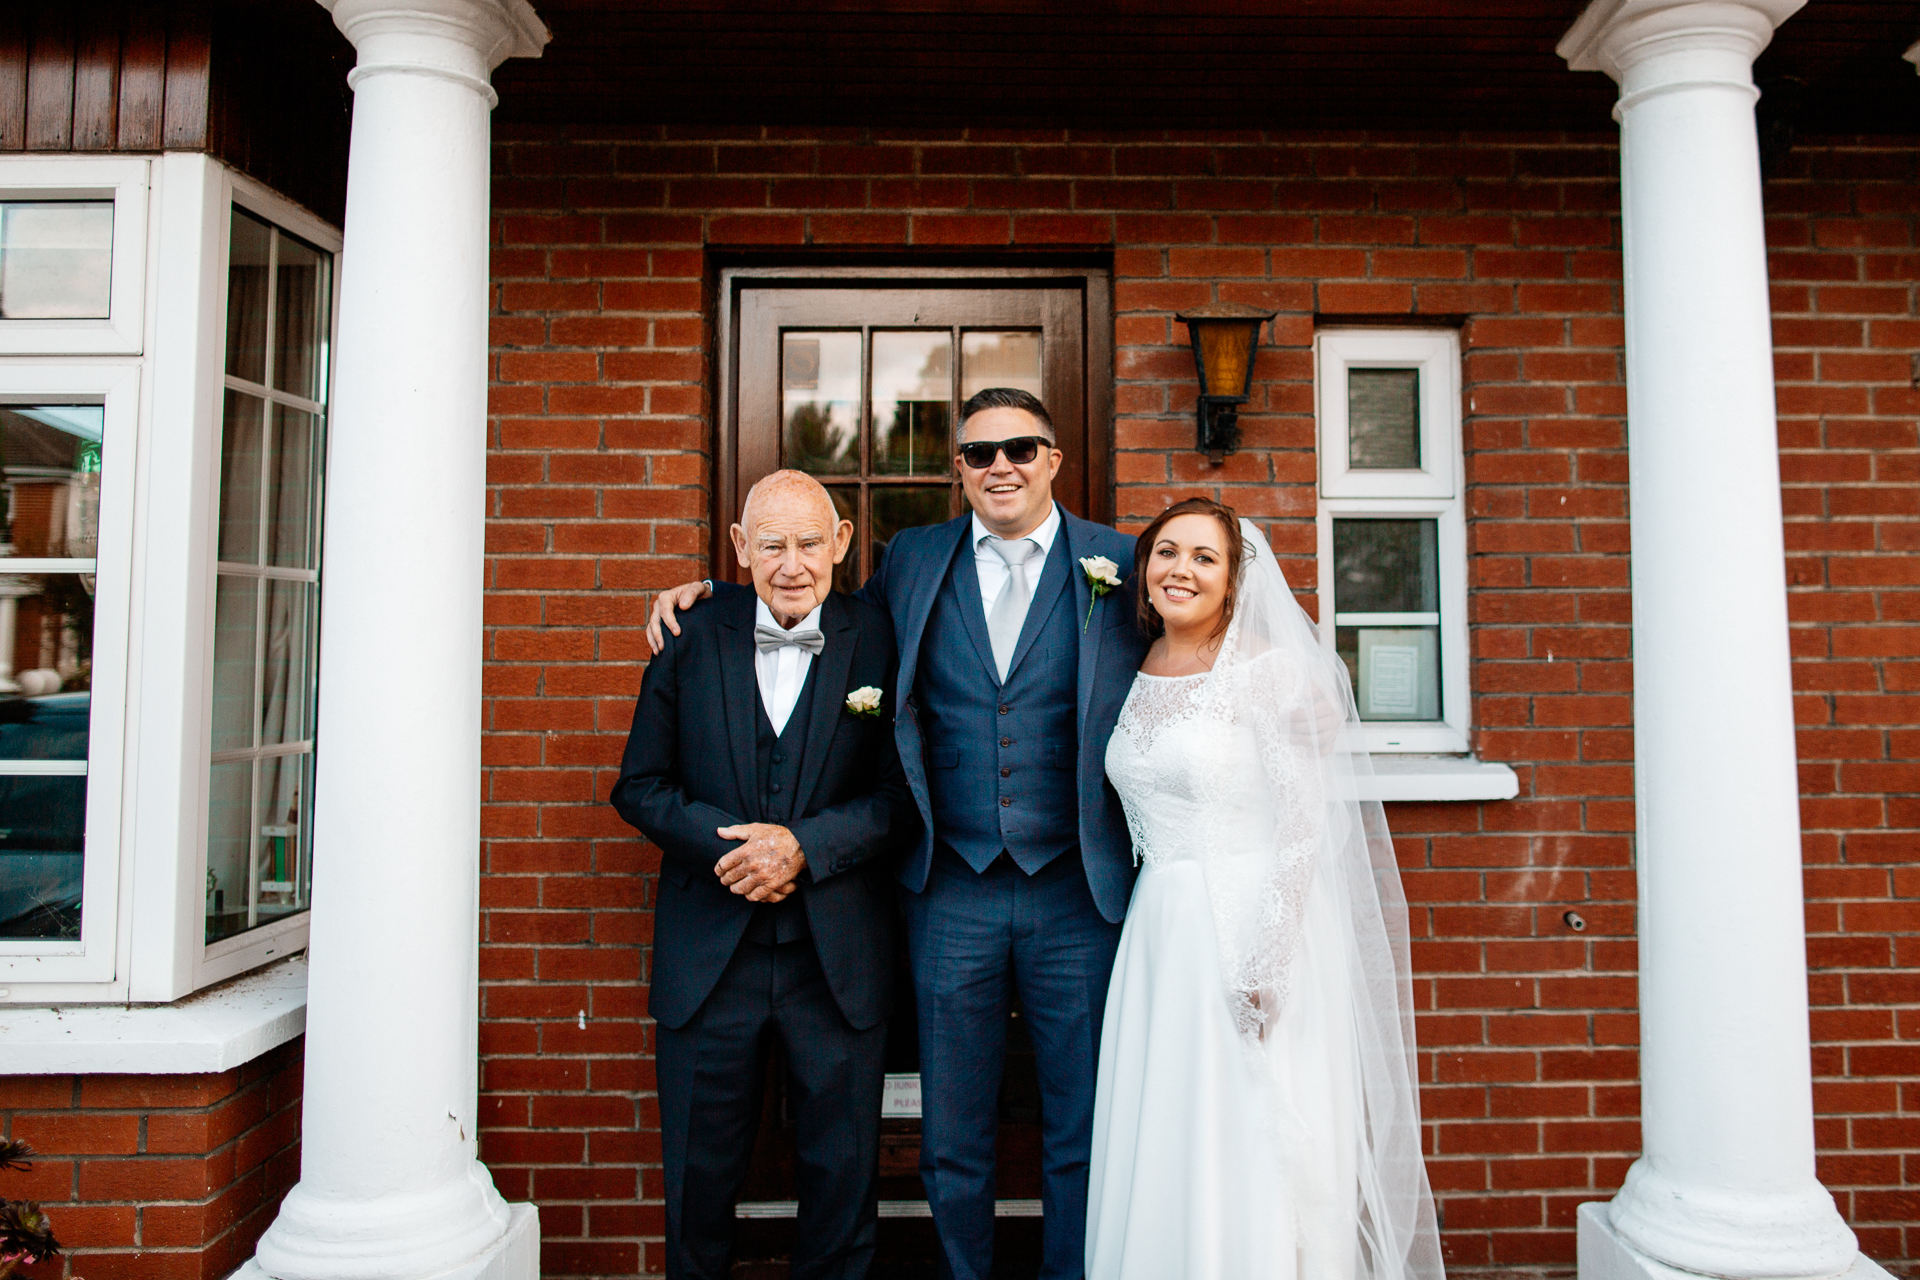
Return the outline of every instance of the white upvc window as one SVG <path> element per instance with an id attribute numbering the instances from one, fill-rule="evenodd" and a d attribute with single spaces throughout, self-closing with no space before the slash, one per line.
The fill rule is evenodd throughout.
<path id="1" fill-rule="evenodd" d="M 46 156 L 12 159 L 0 170 L 0 354 L 139 354 L 143 347 L 149 161 L 145 159 Z"/>
<path id="2" fill-rule="evenodd" d="M 305 947 L 325 418 L 339 241 L 335 228 L 202 154 L 173 153 L 150 159 L 0 158 L 0 480 L 8 540 L 0 546 L 0 1003 L 167 1002 Z M 35 830 L 11 811 L 34 806 L 48 818 Z M 16 241 L 7 220 L 15 205 L 28 211 Z M 12 280 L 23 312 L 11 316 L 4 291 Z"/>
<path id="3" fill-rule="evenodd" d="M 1321 641 L 1349 668 L 1369 750 L 1378 755 L 1402 753 L 1457 754 L 1469 751 L 1471 706 L 1458 337 L 1453 330 L 1326 329 L 1316 335 L 1316 391 L 1319 438 L 1318 555 Z"/>
<path id="4" fill-rule="evenodd" d="M 87 360 L 46 364 L 0 363 L 0 794 L 0 983 L 97 983 L 113 979 L 121 927 L 121 786 L 140 377 L 138 365 Z"/>

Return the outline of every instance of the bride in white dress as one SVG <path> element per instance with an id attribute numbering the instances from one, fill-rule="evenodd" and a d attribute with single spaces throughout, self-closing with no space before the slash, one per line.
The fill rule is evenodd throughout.
<path id="1" fill-rule="evenodd" d="M 1091 1280 L 1443 1280 L 1433 1209 L 1420 1148 L 1404 901 L 1379 802 L 1361 799 L 1369 770 L 1345 669 L 1320 646 L 1262 535 L 1223 506 L 1198 498 L 1174 505 L 1143 534 L 1135 563 L 1144 620 L 1159 634 L 1124 705 L 1106 757 L 1107 774 L 1124 802 L 1140 870 L 1110 984 L 1098 1069 L 1087 1230 L 1087 1273 Z"/>

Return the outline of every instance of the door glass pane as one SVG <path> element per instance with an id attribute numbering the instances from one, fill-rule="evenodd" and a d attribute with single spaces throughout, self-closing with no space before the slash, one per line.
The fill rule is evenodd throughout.
<path id="1" fill-rule="evenodd" d="M 264 758 L 260 763 L 258 809 L 260 821 L 259 842 L 255 856 L 258 881 L 256 925 L 306 907 L 310 877 L 306 854 L 308 825 L 303 797 L 310 789 L 312 755 L 304 753 Z"/>
<path id="2" fill-rule="evenodd" d="M 1377 369 L 1355 368 L 1348 370 L 1349 467 L 1353 469 L 1417 469 L 1421 466 L 1417 369 Z"/>
<path id="3" fill-rule="evenodd" d="M 212 750 L 219 751 L 254 747 L 253 713 L 256 659 L 257 616 L 259 583 L 254 579 L 223 574 L 218 577 L 216 589 L 212 708 Z"/>
<path id="4" fill-rule="evenodd" d="M 226 373 L 257 383 L 265 382 L 268 279 L 271 233 L 267 225 L 235 207 L 231 218 L 227 312 Z"/>
<path id="5" fill-rule="evenodd" d="M 109 318 L 113 203 L 109 201 L 45 201 L 0 203 L 0 319 L 104 319 Z"/>
<path id="6" fill-rule="evenodd" d="M 232 563 L 256 564 L 260 562 L 259 532 L 262 453 L 265 446 L 263 435 L 263 401 L 246 393 L 229 390 L 226 394 L 221 463 L 220 525 L 218 559 Z"/>
<path id="7" fill-rule="evenodd" d="M 328 330 L 328 310 L 330 301 L 329 256 L 282 233 L 278 239 L 276 275 L 274 386 L 316 402 L 324 399 L 324 340 Z"/>
<path id="8" fill-rule="evenodd" d="M 80 934 L 90 700 L 94 576 L 78 573 L 34 575 L 0 574 L 0 939 L 78 939 Z M 7 761 L 75 761 L 76 773 L 58 776 L 29 776 L 9 772 Z"/>
<path id="9" fill-rule="evenodd" d="M 856 529 L 847 553 L 835 568 L 834 585 L 836 590 L 851 592 L 857 590 L 862 583 L 859 565 L 862 545 L 862 530 L 857 508 L 857 489 L 845 486 L 829 486 L 828 491 L 839 517 L 853 522 Z"/>
<path id="10" fill-rule="evenodd" d="M 301 741 L 310 736 L 307 725 L 310 680 L 307 665 L 310 647 L 311 603 L 316 587 L 306 582 L 271 579 L 265 581 L 265 643 L 261 681 L 261 705 L 260 744 L 265 745 Z"/>
<path id="11" fill-rule="evenodd" d="M 872 472 L 877 474 L 946 475 L 951 469 L 951 336 L 945 332 L 878 332 L 872 335 Z"/>
<path id="12" fill-rule="evenodd" d="M 1437 520 L 1428 519 L 1335 519 L 1334 528 L 1335 609 L 1338 613 L 1431 612 L 1438 611 Z"/>
<path id="13" fill-rule="evenodd" d="M 782 334 L 782 376 L 783 466 L 815 474 L 857 474 L 860 468 L 859 429 L 861 386 L 861 335 L 858 331 L 793 332 Z"/>
<path id="14" fill-rule="evenodd" d="M 962 334 L 962 383 L 960 397 L 963 402 L 981 390 L 993 387 L 1005 387 L 1024 390 L 1038 397 L 1041 393 L 1041 333 L 1032 331 L 973 331 Z"/>
<path id="15" fill-rule="evenodd" d="M 877 565 L 884 547 L 898 531 L 908 528 L 941 523 L 949 519 L 950 485 L 932 486 L 876 486 L 871 490 L 872 526 L 870 533 L 872 563 Z"/>
<path id="16" fill-rule="evenodd" d="M 40 558 L 93 558 L 97 553 L 104 408 L 96 405 L 0 407 L 0 469 L 4 469 L 5 542 L 0 544 L 0 556 Z"/>
<path id="17" fill-rule="evenodd" d="M 206 941 L 212 942 L 247 928 L 249 886 L 247 872 L 252 850 L 253 789 L 254 760 L 213 764 L 210 771 L 208 865 L 205 892 Z"/>
<path id="18" fill-rule="evenodd" d="M 1441 712 L 1438 627 L 1390 627 L 1344 626 L 1336 628 L 1336 650 L 1347 666 L 1354 685 L 1360 718 L 1364 720 L 1438 720 Z"/>
<path id="19" fill-rule="evenodd" d="M 281 567 L 308 568 L 312 566 L 312 528 L 316 505 L 312 501 L 312 486 L 317 469 L 316 446 L 319 436 L 316 417 L 305 412 L 275 404 L 272 472 L 269 478 L 268 509 L 268 564 Z"/>

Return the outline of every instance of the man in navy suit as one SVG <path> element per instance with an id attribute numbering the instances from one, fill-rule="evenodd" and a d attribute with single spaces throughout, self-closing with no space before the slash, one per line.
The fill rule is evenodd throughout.
<path id="1" fill-rule="evenodd" d="M 723 1280 L 730 1272 L 735 1205 L 752 1152 L 768 1044 L 778 1036 L 796 1088 L 800 1177 L 795 1280 L 863 1280 L 873 1257 L 877 1208 L 874 1190 L 896 907 L 891 854 L 916 833 L 915 814 L 889 723 L 897 663 L 892 623 L 883 609 L 830 590 L 833 566 L 844 556 L 852 533 L 818 482 L 796 472 L 777 472 L 755 484 L 732 536 L 741 565 L 751 569 L 755 587 L 697 613 L 648 666 L 611 803 L 662 849 L 650 979 L 665 1174 L 667 1274 L 677 1280 Z"/>
<path id="2" fill-rule="evenodd" d="M 1088 1170 L 1098 1045 L 1108 981 L 1134 873 L 1125 814 L 1103 771 L 1106 746 L 1145 649 L 1127 587 L 1098 594 L 1090 559 L 1131 566 L 1132 539 L 1063 511 L 1050 489 L 1063 458 L 1044 404 L 1023 390 L 980 391 L 963 406 L 956 466 L 973 513 L 941 525 L 901 530 L 858 597 L 883 607 L 893 620 L 902 651 L 891 713 L 899 754 L 926 829 L 900 870 L 919 1019 L 922 1097 L 922 1176 L 943 1248 L 943 1276 L 986 1280 L 991 1270 L 997 1104 L 1010 996 L 1016 991 L 1034 1044 L 1042 1094 L 1044 1254 L 1041 1277 L 1061 1280 L 1082 1275 Z M 705 593 L 709 584 L 689 584 L 657 597 L 650 639 Z"/>

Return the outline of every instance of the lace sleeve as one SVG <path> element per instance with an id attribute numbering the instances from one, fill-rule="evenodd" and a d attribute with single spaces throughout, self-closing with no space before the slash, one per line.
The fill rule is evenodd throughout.
<path id="1" fill-rule="evenodd" d="M 1320 762 L 1324 696 L 1310 673 L 1282 649 L 1272 649 L 1229 665 L 1213 691 L 1218 713 L 1250 729 L 1259 755 L 1259 780 L 1267 790 L 1268 830 L 1237 848 L 1215 846 L 1207 859 L 1206 874 L 1230 1001 L 1241 1033 L 1255 1039 L 1287 998 L 1288 970 L 1298 944 L 1302 916 L 1323 832 L 1324 788 Z"/>

